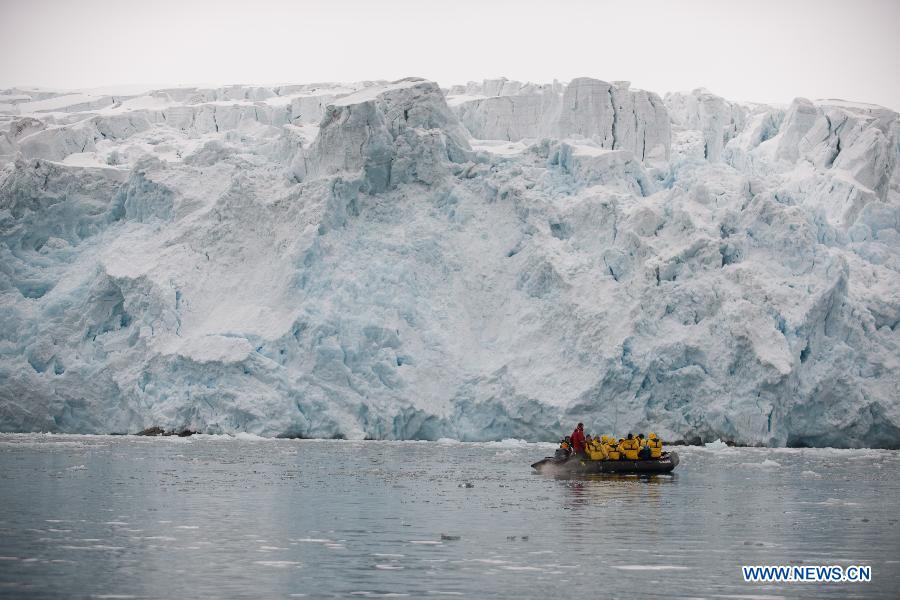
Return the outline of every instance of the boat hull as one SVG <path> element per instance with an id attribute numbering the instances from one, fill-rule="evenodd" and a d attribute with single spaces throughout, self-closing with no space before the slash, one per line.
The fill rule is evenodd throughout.
<path id="1" fill-rule="evenodd" d="M 574 455 L 564 459 L 549 457 L 530 465 L 537 471 L 541 473 L 580 474 L 646 474 L 669 473 L 679 464 L 679 458 L 676 452 L 669 452 L 659 459 L 641 460 L 615 460 L 595 461 L 575 456 Z"/>

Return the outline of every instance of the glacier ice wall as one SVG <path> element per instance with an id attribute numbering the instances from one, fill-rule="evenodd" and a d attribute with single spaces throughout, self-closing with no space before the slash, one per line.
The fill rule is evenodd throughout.
<path id="1" fill-rule="evenodd" d="M 900 123 L 896 112 L 867 104 L 797 99 L 788 108 L 732 103 L 705 90 L 659 96 L 617 83 L 585 78 L 544 85 L 495 80 L 442 89 L 427 80 L 263 87 L 177 88 L 124 97 L 14 89 L 0 95 L 0 431 L 133 432 L 148 427 L 311 437 L 434 439 L 553 438 L 581 419 L 595 432 L 654 430 L 668 440 L 725 440 L 770 445 L 900 446 Z"/>
<path id="2" fill-rule="evenodd" d="M 590 78 L 578 78 L 566 85 L 523 86 L 503 80 L 470 85 L 457 96 L 451 96 L 451 102 L 461 122 L 475 138 L 516 141 L 528 138 L 552 137 L 562 139 L 574 136 L 591 139 L 601 148 L 627 150 L 640 160 L 668 160 L 670 147 L 670 127 L 669 116 L 661 98 L 655 93 L 631 89 L 628 82 L 607 82 Z"/>

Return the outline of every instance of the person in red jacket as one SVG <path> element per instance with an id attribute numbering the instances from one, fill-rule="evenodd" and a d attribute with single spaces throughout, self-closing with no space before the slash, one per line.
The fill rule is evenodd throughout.
<path id="1" fill-rule="evenodd" d="M 584 427 L 583 423 L 579 423 L 570 437 L 573 450 L 577 454 L 584 455 L 585 451 L 585 442 Z"/>

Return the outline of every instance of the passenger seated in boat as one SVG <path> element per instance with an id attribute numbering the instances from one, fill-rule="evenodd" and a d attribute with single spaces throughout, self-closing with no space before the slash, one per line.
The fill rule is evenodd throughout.
<path id="1" fill-rule="evenodd" d="M 613 460 L 611 454 L 614 451 L 614 447 L 610 443 L 610 438 L 607 436 L 601 436 L 600 446 L 605 460 Z"/>
<path id="2" fill-rule="evenodd" d="M 587 435 L 585 443 L 585 453 L 587 458 L 593 461 L 592 454 L 594 451 L 594 441 L 592 435 Z"/>
<path id="3" fill-rule="evenodd" d="M 571 446 L 569 437 L 567 435 L 560 443 L 560 445 L 555 452 L 555 458 L 567 458 L 571 453 Z"/>
<path id="4" fill-rule="evenodd" d="M 608 461 L 610 458 L 610 453 L 613 449 L 610 443 L 610 437 L 606 435 L 602 435 L 600 439 L 600 444 L 601 450 Z"/>
<path id="5" fill-rule="evenodd" d="M 651 458 L 651 450 L 649 446 L 645 444 L 641 445 L 638 451 L 638 460 L 647 460 Z"/>
<path id="6" fill-rule="evenodd" d="M 648 440 L 647 445 L 650 449 L 651 453 L 651 458 L 657 459 L 661 458 L 662 450 L 662 441 L 652 432 L 648 434 Z"/>
<path id="7" fill-rule="evenodd" d="M 604 450 L 603 446 L 598 435 L 590 438 L 587 447 L 587 453 L 590 460 L 606 460 L 608 456 Z"/>
<path id="8" fill-rule="evenodd" d="M 627 437 L 620 446 L 625 460 L 638 460 L 639 443 L 630 432 Z"/>
<path id="9" fill-rule="evenodd" d="M 639 446 L 645 446 L 647 441 L 644 437 L 643 433 L 638 433 L 636 437 L 637 440 L 639 444 Z"/>
<path id="10" fill-rule="evenodd" d="M 622 450 L 621 445 L 624 440 L 620 438 L 616 444 L 613 439 L 610 444 L 611 448 L 609 454 L 610 460 L 621 460 L 622 456 Z"/>

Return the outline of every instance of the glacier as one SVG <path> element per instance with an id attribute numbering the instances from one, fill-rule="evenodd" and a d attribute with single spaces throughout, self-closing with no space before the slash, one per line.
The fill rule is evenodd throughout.
<path id="1" fill-rule="evenodd" d="M 581 420 L 593 432 L 654 431 L 666 440 L 776 446 L 900 447 L 900 119 L 891 109 L 852 101 L 795 99 L 788 107 L 732 102 L 704 89 L 662 95 L 588 77 L 540 85 L 499 79 L 442 88 L 429 80 L 410 78 L 393 82 L 159 89 L 125 95 L 22 89 L 0 90 L 0 430 L 130 434 L 148 428 L 295 437 L 458 440 L 553 439 Z"/>

